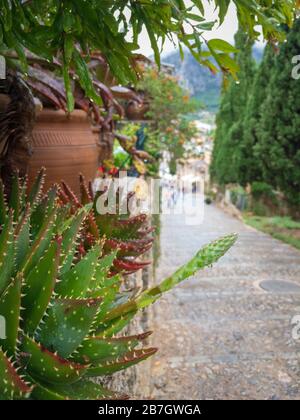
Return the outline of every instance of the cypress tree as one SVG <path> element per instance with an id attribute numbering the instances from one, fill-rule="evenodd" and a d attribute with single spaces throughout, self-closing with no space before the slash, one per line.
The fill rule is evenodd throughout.
<path id="1" fill-rule="evenodd" d="M 243 30 L 239 29 L 235 37 L 235 44 L 238 51 L 236 54 L 236 59 L 240 67 L 238 75 L 239 81 L 237 82 L 231 77 L 228 87 L 224 89 L 219 112 L 216 121 L 217 125 L 211 172 L 212 177 L 220 184 L 235 183 L 239 182 L 241 155 L 240 149 L 244 130 L 243 122 L 249 95 L 255 72 L 255 62 L 252 56 L 252 48 L 253 44 Z"/>
<path id="2" fill-rule="evenodd" d="M 231 100 L 233 83 L 234 82 L 230 81 L 229 86 L 225 89 L 224 87 L 221 99 L 220 108 L 216 118 L 216 129 L 213 152 L 212 157 L 212 162 L 210 168 L 211 176 L 217 183 L 221 185 L 225 184 L 229 182 L 230 174 L 227 168 L 228 164 L 227 160 L 229 155 L 227 148 L 227 140 L 229 131 L 232 124 L 233 114 L 231 104 Z"/>
<path id="3" fill-rule="evenodd" d="M 298 19 L 288 35 L 287 42 L 282 44 L 279 55 L 276 60 L 273 68 L 271 80 L 268 89 L 268 93 L 261 109 L 261 118 L 257 128 L 258 141 L 254 148 L 255 155 L 261 164 L 263 180 L 284 193 L 290 205 L 296 207 L 300 205 L 300 80 L 295 80 L 292 76 L 293 65 L 292 58 L 300 54 L 300 19 Z"/>
<path id="4" fill-rule="evenodd" d="M 262 170 L 260 160 L 260 158 L 254 155 L 254 148 L 258 141 L 258 126 L 262 111 L 263 113 L 262 106 L 266 98 L 271 76 L 275 62 L 276 56 L 273 46 L 267 45 L 265 49 L 263 58 L 255 75 L 252 87 L 248 96 L 248 100 L 243 125 L 243 140 L 240 144 L 239 177 L 239 181 L 243 186 L 254 181 L 261 181 L 262 177 Z"/>

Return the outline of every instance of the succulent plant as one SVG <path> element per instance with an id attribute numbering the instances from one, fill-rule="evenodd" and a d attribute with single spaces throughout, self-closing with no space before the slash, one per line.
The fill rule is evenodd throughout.
<path id="1" fill-rule="evenodd" d="M 80 109 L 89 114 L 95 133 L 99 132 L 99 158 L 101 162 L 105 161 L 102 148 L 108 140 L 109 148 L 113 147 L 114 139 L 117 135 L 116 130 L 116 120 L 121 119 L 125 116 L 125 110 L 119 101 L 133 100 L 137 103 L 142 103 L 142 98 L 133 89 L 117 86 L 107 86 L 108 81 L 117 82 L 103 75 L 109 76 L 109 67 L 103 56 L 99 53 L 93 52 L 88 68 L 91 72 L 92 78 L 90 82 L 90 95 L 84 90 L 72 67 L 68 73 L 64 66 L 64 59 L 59 56 L 50 61 L 25 51 L 24 57 L 28 62 L 26 75 L 22 74 L 23 66 L 16 53 L 12 50 L 3 52 L 7 60 L 7 74 L 5 79 L 0 79 L 0 166 L 2 177 L 8 179 L 17 168 L 25 176 L 33 148 L 32 131 L 34 127 L 36 112 L 44 107 L 70 112 L 73 108 Z M 127 144 L 127 139 L 120 140 L 120 145 L 126 148 L 136 161 L 140 160 L 140 152 L 133 147 L 129 148 Z M 85 66 L 85 55 L 78 52 L 78 62 Z M 137 62 L 141 58 L 137 57 Z"/>
<path id="2" fill-rule="evenodd" d="M 153 355 L 158 350 L 154 348 L 143 348 L 142 343 L 149 333 L 128 337 L 115 337 L 128 324 L 138 310 L 146 307 L 155 301 L 164 293 L 200 269 L 213 263 L 225 253 L 236 240 L 236 235 L 230 235 L 204 247 L 189 263 L 159 285 L 136 296 L 121 291 L 122 276 L 116 275 L 112 276 L 110 270 L 118 251 L 101 255 L 105 244 L 100 236 L 83 256 L 79 250 L 81 237 L 80 232 L 91 211 L 91 204 L 85 204 L 70 215 L 70 205 L 62 205 L 57 194 L 57 187 L 53 187 L 44 197 L 41 193 L 43 175 L 41 171 L 31 191 L 27 192 L 26 183 L 21 183 L 16 174 L 9 198 L 5 198 L 3 184 L 0 188 L 0 315 L 6 319 L 6 338 L 0 341 L 0 399 L 121 399 L 126 398 L 95 383 L 92 378 L 108 375 L 136 364 Z"/>
<path id="3" fill-rule="evenodd" d="M 146 214 L 140 214 L 136 216 L 132 216 L 128 213 L 120 215 L 119 206 L 123 205 L 120 197 L 116 190 L 117 198 L 116 200 L 117 206 L 114 213 L 108 211 L 104 214 L 98 214 L 96 207 L 97 200 L 105 191 L 94 193 L 92 188 L 86 184 L 84 177 L 80 176 L 79 182 L 80 182 L 81 197 L 80 201 L 65 183 L 62 183 L 62 187 L 58 194 L 62 203 L 65 205 L 70 204 L 72 213 L 86 205 L 91 205 L 92 208 L 88 216 L 85 229 L 82 233 L 81 252 L 85 253 L 100 237 L 104 238 L 103 253 L 108 254 L 117 250 L 117 255 L 110 272 L 114 274 L 121 273 L 125 275 L 131 274 L 146 267 L 150 262 L 141 261 L 140 258 L 151 249 L 153 243 L 153 239 L 150 235 L 153 231 L 152 227 L 147 226 L 148 218 Z M 128 208 L 128 202 L 133 195 L 129 193 L 124 200 L 126 200 L 126 208 Z"/>

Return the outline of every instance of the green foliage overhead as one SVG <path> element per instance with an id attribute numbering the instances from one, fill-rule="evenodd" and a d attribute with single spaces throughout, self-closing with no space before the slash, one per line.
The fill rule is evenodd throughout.
<path id="1" fill-rule="evenodd" d="M 205 17 L 205 9 L 201 0 L 192 0 L 189 4 L 183 0 L 100 0 L 0 0 L 0 49 L 4 55 L 7 49 L 16 51 L 26 73 L 26 64 L 25 49 L 51 62 L 55 58 L 63 64 L 63 73 L 67 91 L 70 92 L 70 76 L 68 70 L 73 68 L 88 96 L 97 100 L 92 84 L 87 64 L 93 51 L 101 51 L 109 65 L 112 72 L 121 83 L 136 82 L 134 55 L 141 45 L 141 32 L 145 29 L 151 43 L 156 62 L 160 65 L 160 52 L 166 39 L 171 39 L 183 54 L 183 48 L 188 48 L 196 59 L 201 63 L 208 66 L 212 71 L 216 71 L 218 66 L 225 72 L 236 72 L 236 66 L 229 54 L 234 50 L 227 42 L 220 40 L 206 41 L 205 32 L 211 30 L 215 24 L 222 23 L 231 4 L 235 4 L 239 21 L 246 31 L 254 38 L 258 36 L 256 29 L 261 25 L 265 38 L 272 40 L 284 37 L 278 24 L 284 23 L 291 26 L 296 1 L 290 0 L 276 0 L 271 2 L 263 0 L 216 0 L 209 2 L 216 6 L 218 18 L 216 22 L 208 22 Z M 207 44 L 211 56 L 215 61 L 215 65 L 202 50 L 202 44 Z"/>

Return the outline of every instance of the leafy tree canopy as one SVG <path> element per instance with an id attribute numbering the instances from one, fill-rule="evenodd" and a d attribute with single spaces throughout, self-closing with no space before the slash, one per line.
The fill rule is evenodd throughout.
<path id="1" fill-rule="evenodd" d="M 163 151 L 168 151 L 173 165 L 174 173 L 176 168 L 176 160 L 182 157 L 185 150 L 184 146 L 196 133 L 195 127 L 186 117 L 187 113 L 194 112 L 197 108 L 196 103 L 191 100 L 188 92 L 179 84 L 179 80 L 174 76 L 159 72 L 155 69 L 151 69 L 146 71 L 141 82 L 137 86 L 144 91 L 150 96 L 149 110 L 146 115 L 151 119 L 151 123 L 148 128 L 146 148 L 153 156 L 158 156 Z"/>
<path id="2" fill-rule="evenodd" d="M 108 63 L 112 72 L 121 83 L 135 82 L 137 78 L 134 63 L 135 52 L 139 49 L 142 31 L 145 29 L 149 37 L 157 63 L 160 64 L 160 53 L 163 45 L 167 38 L 180 48 L 182 55 L 184 47 L 189 49 L 197 60 L 215 72 L 219 66 L 225 72 L 237 72 L 237 67 L 230 55 L 235 49 L 225 41 L 217 39 L 206 41 L 205 33 L 223 22 L 231 4 L 235 4 L 239 21 L 252 38 L 258 37 L 257 27 L 261 26 L 265 38 L 272 41 L 283 37 L 279 24 L 292 25 L 295 7 L 298 2 L 293 0 L 208 0 L 218 11 L 217 22 L 209 22 L 205 17 L 205 4 L 200 0 L 74 0 L 0 0 L 0 51 L 4 56 L 7 49 L 14 50 L 18 55 L 26 72 L 26 50 L 52 62 L 54 57 L 62 62 L 66 88 L 70 94 L 70 69 L 75 69 L 71 76 L 77 76 L 88 95 L 93 96 L 94 90 L 87 64 L 94 50 L 101 51 Z M 207 44 L 208 51 L 202 51 L 203 44 Z M 214 58 L 215 63 L 208 59 L 208 54 Z"/>

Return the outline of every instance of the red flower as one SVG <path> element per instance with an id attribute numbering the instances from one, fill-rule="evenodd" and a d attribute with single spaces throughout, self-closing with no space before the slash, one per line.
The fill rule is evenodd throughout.
<path id="1" fill-rule="evenodd" d="M 109 171 L 109 175 L 110 175 L 114 176 L 118 174 L 119 169 L 115 167 L 111 168 Z"/>

